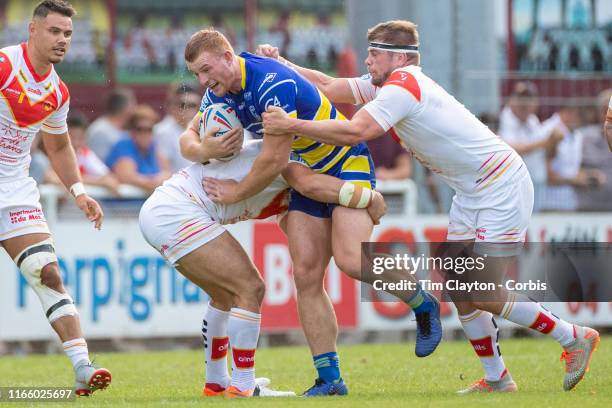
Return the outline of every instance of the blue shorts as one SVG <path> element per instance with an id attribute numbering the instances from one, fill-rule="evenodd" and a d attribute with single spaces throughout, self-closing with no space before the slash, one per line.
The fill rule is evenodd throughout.
<path id="1" fill-rule="evenodd" d="M 363 143 L 352 147 L 346 152 L 345 156 L 341 159 L 331 168 L 324 173 L 366 188 L 374 189 L 376 185 L 376 180 L 373 162 L 369 151 L 366 145 Z M 319 218 L 330 218 L 334 209 L 338 204 L 321 203 L 306 197 L 292 189 L 290 197 L 289 211 L 300 211 Z"/>

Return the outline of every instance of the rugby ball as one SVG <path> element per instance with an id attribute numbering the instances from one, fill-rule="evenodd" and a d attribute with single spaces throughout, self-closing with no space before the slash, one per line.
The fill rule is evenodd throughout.
<path id="1" fill-rule="evenodd" d="M 200 138 L 202 139 L 207 132 L 212 128 L 220 128 L 214 136 L 215 138 L 223 135 L 229 131 L 236 128 L 242 128 L 242 125 L 238 118 L 234 109 L 230 106 L 224 103 L 217 103 L 206 107 L 202 114 L 200 124 Z M 226 161 L 231 159 L 236 156 L 234 154 L 218 159 Z"/>

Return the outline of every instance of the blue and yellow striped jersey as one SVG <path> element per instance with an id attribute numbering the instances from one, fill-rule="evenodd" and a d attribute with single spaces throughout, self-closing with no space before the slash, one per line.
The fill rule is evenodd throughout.
<path id="1" fill-rule="evenodd" d="M 262 115 L 269 105 L 279 106 L 292 116 L 306 120 L 317 120 L 332 119 L 345 120 L 345 118 L 316 87 L 294 70 L 273 59 L 258 56 L 248 53 L 241 53 L 239 57 L 242 77 L 242 89 L 238 94 L 228 93 L 223 97 L 216 97 L 210 89 L 205 92 L 200 109 L 202 113 L 207 106 L 216 103 L 226 103 L 234 108 L 244 128 L 263 137 Z M 341 160 L 351 147 L 328 145 L 301 137 L 296 137 L 292 145 L 292 150 L 296 153 L 314 170 L 320 173 L 325 173 Z"/>

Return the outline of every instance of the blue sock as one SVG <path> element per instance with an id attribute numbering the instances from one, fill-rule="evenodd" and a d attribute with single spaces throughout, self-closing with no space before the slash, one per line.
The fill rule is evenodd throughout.
<path id="1" fill-rule="evenodd" d="M 340 379 L 339 360 L 338 356 L 336 352 L 329 352 L 317 356 L 313 356 L 314 365 L 318 372 L 319 378 L 320 378 L 327 383 L 333 383 Z"/>
<path id="2" fill-rule="evenodd" d="M 428 295 L 422 288 L 421 286 L 417 284 L 417 288 L 413 296 L 408 299 L 406 303 L 410 305 L 414 313 L 419 313 L 428 312 L 433 309 L 433 302 Z"/>

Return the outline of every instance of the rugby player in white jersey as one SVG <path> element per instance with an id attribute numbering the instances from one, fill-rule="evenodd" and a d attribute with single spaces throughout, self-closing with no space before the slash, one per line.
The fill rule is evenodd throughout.
<path id="1" fill-rule="evenodd" d="M 461 104 L 420 70 L 419 63 L 419 41 L 416 25 L 407 21 L 396 20 L 380 23 L 368 31 L 368 55 L 365 61 L 369 74 L 360 78 L 333 78 L 317 71 L 306 69 L 281 59 L 317 85 L 333 103 L 365 104 L 350 121 L 308 121 L 292 119 L 280 109 L 271 106 L 264 115 L 265 135 L 292 133 L 325 143 L 340 145 L 358 143 L 381 136 L 387 131 L 423 164 L 444 179 L 456 192 L 450 212 L 447 240 L 467 246 L 475 254 L 489 253 L 484 266 L 487 272 L 496 273 L 506 269 L 509 251 L 514 254 L 522 246 L 533 207 L 533 186 L 527 170 L 519 155 L 485 126 Z M 573 325 L 557 317 L 537 303 L 522 295 L 500 290 L 496 295 L 497 302 L 485 302 L 474 298 L 470 301 L 455 301 L 465 333 L 480 359 L 485 371 L 485 377 L 462 392 L 516 391 L 517 387 L 505 366 L 497 345 L 497 327 L 493 318 L 495 314 L 520 325 L 550 335 L 563 346 L 562 358 L 567 362 L 563 388 L 569 391 L 583 378 L 600 335 L 593 329 Z M 265 45 L 259 47 L 259 53 L 278 58 L 277 48 Z"/>
<path id="2" fill-rule="evenodd" d="M 204 189 L 202 183 L 205 177 L 240 180 L 248 174 L 266 139 L 251 141 L 244 145 L 240 153 L 230 161 L 213 160 L 205 164 L 196 163 L 177 172 L 153 193 L 141 208 L 139 223 L 145 239 L 185 276 L 204 290 L 211 298 L 203 323 L 206 364 L 206 381 L 203 391 L 204 396 L 248 397 L 253 396 L 288 396 L 294 393 L 274 391 L 267 388 L 267 383 L 258 383 L 255 378 L 255 354 L 260 328 L 260 310 L 264 295 L 265 286 L 261 276 L 241 246 L 222 225 L 250 219 L 262 219 L 287 212 L 290 184 L 311 199 L 338 204 L 343 181 L 334 177 L 317 174 L 297 161 L 291 161 L 286 170 L 262 191 L 243 201 L 227 205 L 214 203 Z M 380 193 L 360 187 L 350 205 L 356 205 L 362 194 L 371 198 L 368 210 L 375 224 L 383 214 L 385 205 Z M 232 351 L 232 376 L 227 373 L 227 354 L 230 347 Z"/>
<path id="3" fill-rule="evenodd" d="M 69 105 L 69 90 L 58 76 L 53 65 L 62 61 L 70 45 L 73 30 L 71 17 L 76 13 L 69 3 L 59 0 L 48 0 L 40 3 L 34 10 L 32 19 L 28 27 L 29 41 L 0 49 L 0 129 L 2 133 L 0 143 L 0 244 L 14 261 L 40 300 L 47 319 L 63 343 L 63 347 L 75 370 L 75 394 L 88 395 L 96 390 L 105 388 L 111 383 L 111 373 L 106 369 L 93 367 L 89 358 L 87 344 L 83 337 L 77 312 L 72 299 L 63 286 L 52 239 L 39 200 L 39 194 L 36 183 L 28 174 L 31 146 L 36 134 L 40 132 L 50 163 L 62 182 L 72 194 L 77 205 L 98 230 L 102 225 L 103 213 L 97 202 L 87 195 L 82 184 L 75 154 L 70 142 L 66 121 Z"/>

